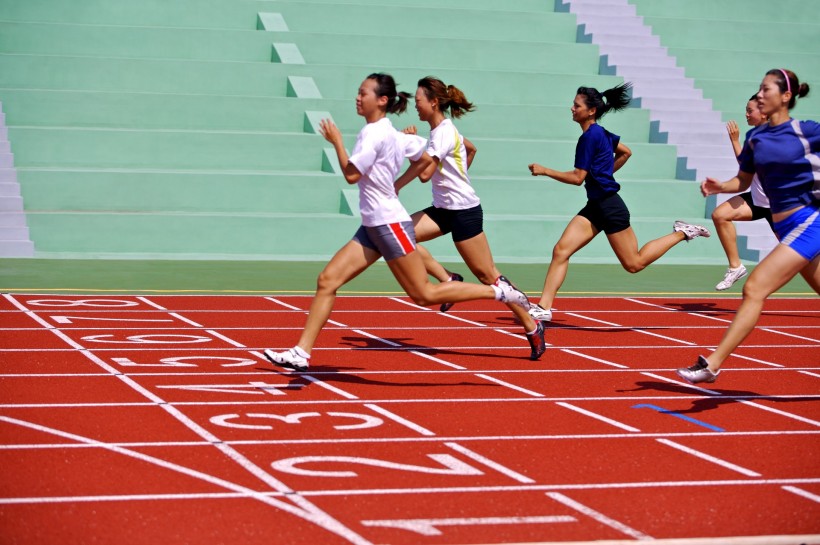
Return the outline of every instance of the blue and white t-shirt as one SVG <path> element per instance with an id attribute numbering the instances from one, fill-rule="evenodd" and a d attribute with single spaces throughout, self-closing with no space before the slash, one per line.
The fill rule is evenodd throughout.
<path id="1" fill-rule="evenodd" d="M 775 126 L 763 125 L 754 130 L 746 141 L 739 157 L 740 171 L 758 174 L 764 190 L 770 201 L 772 213 L 782 212 L 820 200 L 818 189 L 820 185 L 820 124 L 813 121 L 792 120 Z"/>

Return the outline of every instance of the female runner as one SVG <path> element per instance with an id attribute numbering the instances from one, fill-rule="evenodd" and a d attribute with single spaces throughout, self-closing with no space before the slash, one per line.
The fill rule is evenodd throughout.
<path id="1" fill-rule="evenodd" d="M 411 219 L 399 201 L 393 185 L 407 153 L 404 142 L 387 117 L 386 113 L 400 113 L 406 110 L 408 93 L 398 93 L 392 75 L 378 73 L 369 75 L 361 84 L 356 100 L 357 113 L 366 119 L 366 124 L 359 134 L 352 155 L 347 155 L 340 130 L 329 120 L 322 120 L 320 130 L 322 136 L 334 146 L 343 175 L 349 184 L 358 184 L 362 225 L 351 240 L 336 253 L 318 277 L 316 294 L 311 304 L 305 327 L 296 346 L 284 352 L 264 351 L 264 355 L 273 363 L 297 371 L 307 371 L 313 345 L 331 313 L 338 288 L 350 281 L 383 256 L 395 278 L 417 305 L 428 305 L 479 299 L 493 299 L 529 308 L 527 297 L 503 278 L 491 286 L 457 282 L 450 282 L 434 285 L 429 282 L 421 256 L 415 251 L 415 238 Z M 408 175 L 415 177 L 431 163 L 430 157 L 420 147 L 411 159 Z"/>
<path id="2" fill-rule="evenodd" d="M 659 258 L 679 242 L 710 234 L 706 228 L 678 221 L 674 223 L 672 233 L 650 242 L 639 249 L 636 236 L 630 225 L 630 214 L 619 193 L 620 186 L 612 175 L 624 165 L 631 155 L 631 150 L 620 141 L 620 137 L 605 130 L 597 121 L 610 111 L 622 111 L 629 103 L 628 93 L 631 85 L 627 83 L 600 93 L 595 88 L 579 87 L 571 109 L 572 118 L 583 130 L 576 147 L 574 170 L 566 172 L 557 171 L 535 163 L 528 165 L 532 176 L 548 176 L 560 182 L 573 185 L 585 184 L 588 200 L 586 205 L 569 223 L 554 249 L 539 304 L 531 307 L 529 312 L 536 320 L 552 320 L 551 305 L 566 276 L 570 258 L 603 230 L 624 269 L 631 273 L 637 273 Z"/>
<path id="3" fill-rule="evenodd" d="M 716 349 L 708 357 L 700 356 L 693 366 L 676 370 L 677 374 L 691 383 L 714 382 L 724 361 L 756 326 L 766 298 L 800 273 L 816 293 L 820 294 L 820 124 L 814 121 L 800 121 L 792 119 L 789 112 L 798 97 L 802 98 L 810 92 L 808 84 L 800 83 L 795 73 L 785 69 L 772 69 L 766 73 L 757 96 L 761 112 L 768 116 L 768 123 L 755 130 L 744 146 L 739 158 L 738 175 L 724 183 L 709 177 L 700 185 L 704 196 L 723 192 L 734 193 L 748 189 L 756 172 L 770 201 L 774 229 L 780 244 L 753 269 L 743 288 L 743 298 L 735 316 Z"/>
<path id="4" fill-rule="evenodd" d="M 738 280 L 746 276 L 748 272 L 740 259 L 736 240 L 737 236 L 734 221 L 752 221 L 764 218 L 772 226 L 771 212 L 768 198 L 763 191 L 756 174 L 752 181 L 750 191 L 732 197 L 717 207 L 712 213 L 712 217 L 718 237 L 723 247 L 729 262 L 729 266 L 722 281 L 717 284 L 715 290 L 722 291 L 728 289 Z M 768 119 L 760 111 L 756 95 L 749 99 L 746 108 L 746 119 L 749 126 L 757 127 L 765 123 Z M 740 155 L 742 147 L 739 141 L 739 128 L 733 120 L 727 124 L 727 130 L 736 156 Z M 752 130 L 745 135 L 747 139 L 751 136 Z"/>
<path id="5" fill-rule="evenodd" d="M 450 118 L 444 116 L 447 111 L 452 118 L 458 118 L 475 109 L 460 89 L 429 76 L 419 80 L 415 98 L 416 109 L 420 120 L 429 123 L 431 131 L 427 151 L 434 161 L 419 176 L 422 182 L 432 181 L 433 205 L 411 215 L 417 242 L 424 242 L 451 232 L 456 248 L 471 271 L 482 284 L 490 285 L 503 277 L 495 265 L 483 227 L 483 211 L 468 175 L 468 169 L 476 153 L 476 147 L 460 134 Z M 537 360 L 546 350 L 543 323 L 535 320 L 520 306 L 508 305 L 524 327 L 531 349 L 530 360 Z M 424 259 L 427 272 L 441 281 L 463 280 L 462 276 L 446 271 L 420 244 L 417 249 Z M 397 191 L 411 180 L 403 175 L 396 183 Z M 416 127 L 410 126 L 404 131 L 416 135 Z M 449 302 L 441 306 L 442 313 L 453 305 Z"/>

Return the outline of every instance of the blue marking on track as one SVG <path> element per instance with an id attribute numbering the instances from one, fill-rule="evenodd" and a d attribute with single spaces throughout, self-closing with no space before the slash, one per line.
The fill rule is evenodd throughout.
<path id="1" fill-rule="evenodd" d="M 668 410 L 658 406 L 650 404 L 639 404 L 632 407 L 633 408 L 648 408 L 656 411 L 662 414 L 668 414 L 681 419 L 717 432 L 725 432 L 725 429 L 715 426 L 676 412 Z"/>

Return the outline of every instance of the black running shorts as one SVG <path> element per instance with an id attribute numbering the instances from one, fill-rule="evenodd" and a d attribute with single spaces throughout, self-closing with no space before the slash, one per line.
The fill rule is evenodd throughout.
<path id="1" fill-rule="evenodd" d="M 443 235 L 452 232 L 452 238 L 454 242 L 458 242 L 470 239 L 482 233 L 483 231 L 483 210 L 480 204 L 472 208 L 460 210 L 453 210 L 438 208 L 431 206 L 422 211 L 435 222 Z"/>
<path id="2" fill-rule="evenodd" d="M 598 231 L 603 231 L 606 235 L 618 233 L 630 227 L 630 214 L 626 205 L 618 193 L 616 192 L 597 200 L 589 200 L 584 208 L 579 211 L 577 215 L 587 218 Z"/>

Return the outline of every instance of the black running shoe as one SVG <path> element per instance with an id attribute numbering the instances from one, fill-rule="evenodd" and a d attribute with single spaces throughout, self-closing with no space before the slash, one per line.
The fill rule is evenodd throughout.
<path id="1" fill-rule="evenodd" d="M 464 278 L 460 274 L 456 273 L 450 273 L 450 281 L 454 281 L 463 282 Z M 440 307 L 440 312 L 444 313 L 450 309 L 456 303 L 443 303 Z"/>
<path id="2" fill-rule="evenodd" d="M 535 331 L 531 334 L 526 334 L 531 348 L 530 360 L 537 361 L 546 350 L 545 335 L 545 330 L 543 322 L 539 321 L 536 321 L 537 327 Z"/>

